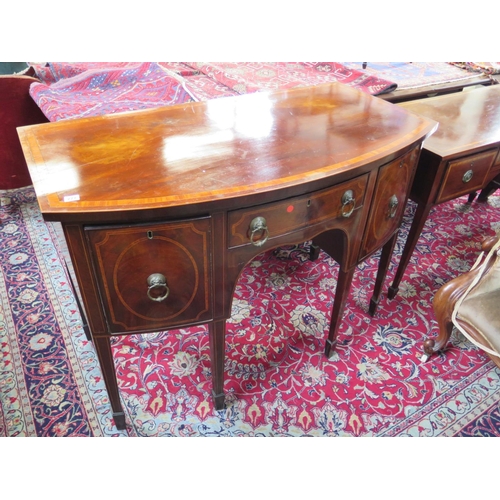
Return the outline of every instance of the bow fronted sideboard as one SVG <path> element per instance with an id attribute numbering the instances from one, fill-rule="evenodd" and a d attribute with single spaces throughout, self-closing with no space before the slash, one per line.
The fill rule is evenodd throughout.
<path id="1" fill-rule="evenodd" d="M 340 264 L 330 328 L 325 334 L 325 354 L 330 357 L 334 349 L 354 271 L 359 263 L 382 248 L 374 295 L 376 301 L 387 270 L 423 142 L 436 128 L 438 123 L 339 83 L 266 92 L 145 110 L 22 127 L 18 132 L 44 220 L 61 221 L 77 280 L 88 331 L 98 355 L 117 427 L 125 428 L 110 343 L 111 336 L 164 330 L 208 323 L 210 341 L 213 393 L 216 410 L 224 407 L 224 369 L 226 320 L 230 318 L 233 293 L 243 267 L 261 252 L 285 245 L 312 241 L 311 259 L 321 248 Z"/>

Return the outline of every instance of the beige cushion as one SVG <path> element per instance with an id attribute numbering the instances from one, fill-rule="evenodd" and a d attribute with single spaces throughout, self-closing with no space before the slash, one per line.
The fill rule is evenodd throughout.
<path id="1" fill-rule="evenodd" d="M 489 271 L 482 277 L 478 283 L 467 295 L 460 306 L 457 315 L 458 320 L 466 322 L 475 328 L 483 337 L 485 341 L 485 345 L 494 350 L 500 355 L 500 256 L 496 256 L 495 262 Z"/>

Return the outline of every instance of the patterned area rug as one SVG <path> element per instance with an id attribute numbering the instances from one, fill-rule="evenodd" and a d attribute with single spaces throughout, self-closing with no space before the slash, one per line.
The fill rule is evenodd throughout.
<path id="1" fill-rule="evenodd" d="M 50 85 L 60 80 L 74 77 L 88 71 L 117 70 L 122 70 L 133 69 L 144 63 L 136 62 L 49 62 L 47 63 L 35 63 L 31 65 L 35 71 L 36 75 L 42 83 Z M 199 73 L 198 71 L 181 62 L 159 62 L 158 65 L 179 75 L 186 76 L 194 75 Z"/>
<path id="2" fill-rule="evenodd" d="M 50 121 L 78 118 L 130 111 L 247 93 L 264 90 L 284 89 L 337 81 L 374 95 L 392 91 L 397 85 L 375 75 L 348 68 L 337 62 L 325 63 L 198 63 L 166 62 L 159 63 L 109 62 L 52 62 L 45 64 L 35 64 L 34 69 L 41 82 L 32 84 L 30 88 L 30 95 Z"/>
<path id="3" fill-rule="evenodd" d="M 453 62 L 449 63 L 461 68 L 465 69 L 469 71 L 473 71 L 478 73 L 491 74 L 493 75 L 500 74 L 500 62 Z"/>
<path id="4" fill-rule="evenodd" d="M 363 71 L 369 74 L 390 80 L 396 83 L 398 90 L 404 90 L 428 86 L 431 85 L 436 85 L 477 78 L 478 73 L 473 73 L 464 67 L 458 67 L 446 62 L 369 62 Z M 345 66 L 352 69 L 360 70 L 362 67 L 362 62 L 343 62 Z"/>
<path id="5" fill-rule="evenodd" d="M 353 68 L 349 68 L 338 62 L 203 62 L 187 62 L 189 66 L 198 70 L 205 75 L 239 93 L 243 94 L 265 90 L 287 89 L 301 86 L 316 85 L 329 82 L 339 82 L 353 87 L 370 94 L 377 95 L 396 90 L 396 83 L 380 75 L 367 73 Z"/>
<path id="6" fill-rule="evenodd" d="M 30 85 L 30 95 L 50 121 L 79 118 L 153 108 L 194 101 L 179 78 L 156 63 L 90 63 L 72 64 L 54 63 L 48 66 L 38 69 L 37 74 L 45 81 Z"/>
<path id="7" fill-rule="evenodd" d="M 500 370 L 470 342 L 455 334 L 447 351 L 421 364 L 422 341 L 437 333 L 432 311 L 432 297 L 441 284 L 470 268 L 478 255 L 480 240 L 500 229 L 500 195 L 492 196 L 488 203 L 467 205 L 465 197 L 442 205 L 432 211 L 402 282 L 399 295 L 390 302 L 384 295 L 374 319 L 367 312 L 377 266 L 376 256 L 365 261 L 356 272 L 335 357 L 327 361 L 322 352 L 335 289 L 337 264 L 322 252 L 314 263 L 307 258 L 307 244 L 264 252 L 245 267 L 237 287 L 227 334 L 226 411 L 215 411 L 210 398 L 211 384 L 207 328 L 201 327 L 114 339 L 113 350 L 127 422 L 127 432 L 116 429 L 92 344 L 86 340 L 63 262 L 64 247 L 58 243 L 59 226 L 43 222 L 31 187 L 0 193 L 0 436 L 500 436 Z M 416 206 L 409 203 L 384 292 L 393 275 Z"/>

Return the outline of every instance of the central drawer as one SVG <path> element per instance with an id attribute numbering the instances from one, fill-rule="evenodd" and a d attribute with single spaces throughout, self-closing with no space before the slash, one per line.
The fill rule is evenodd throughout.
<path id="1" fill-rule="evenodd" d="M 368 174 L 359 177 L 326 189 L 310 194 L 260 206 L 228 212 L 228 246 L 231 248 L 248 245 L 262 246 L 268 241 L 323 222 L 340 218 L 348 218 L 356 210 L 362 207 L 368 178 Z"/>
<path id="2" fill-rule="evenodd" d="M 203 322 L 212 319 L 210 293 L 211 288 L 210 251 L 211 218 L 206 218 L 167 223 L 124 226 L 89 226 L 85 228 L 95 274 L 110 333 L 120 333 L 133 330 L 144 331 L 157 331 L 180 324 Z"/>

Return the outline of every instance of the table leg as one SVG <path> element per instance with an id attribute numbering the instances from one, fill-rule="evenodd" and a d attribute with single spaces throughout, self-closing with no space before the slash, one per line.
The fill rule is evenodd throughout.
<path id="1" fill-rule="evenodd" d="M 86 315 L 84 311 L 78 294 L 71 274 L 69 269 L 66 264 L 66 269 L 72 289 L 82 321 L 82 327 L 85 335 L 88 341 L 92 341 L 92 338 Z"/>
<path id="2" fill-rule="evenodd" d="M 500 188 L 500 175 L 498 175 L 484 187 L 480 193 L 477 199 L 478 202 L 486 202 L 489 196 L 495 192 L 496 190 Z"/>
<path id="3" fill-rule="evenodd" d="M 126 429 L 125 416 L 121 403 L 118 388 L 115 368 L 109 338 L 107 337 L 93 337 L 93 343 L 96 350 L 107 391 L 110 401 L 116 427 L 120 430 Z"/>
<path id="4" fill-rule="evenodd" d="M 476 197 L 477 193 L 476 191 L 473 192 L 468 195 L 468 198 L 467 203 L 472 203 Z"/>
<path id="5" fill-rule="evenodd" d="M 392 256 L 394 247 L 399 233 L 397 231 L 384 246 L 381 253 L 374 290 L 369 307 L 369 312 L 372 317 L 375 314 L 380 298 L 381 291 Z"/>
<path id="6" fill-rule="evenodd" d="M 328 338 L 327 337 L 325 348 L 325 353 L 328 358 L 332 357 L 337 341 L 337 335 L 342 319 L 346 301 L 350 291 L 350 286 L 354 275 L 355 267 L 352 267 L 350 270 L 346 271 L 339 270 L 334 302 Z"/>
<path id="7" fill-rule="evenodd" d="M 314 244 L 315 243 L 311 243 L 309 254 L 309 257 L 311 261 L 316 261 L 319 256 L 320 251 L 320 247 L 319 246 Z"/>
<path id="8" fill-rule="evenodd" d="M 225 336 L 226 320 L 220 320 L 209 323 L 210 352 L 211 358 L 212 382 L 212 392 L 215 409 L 220 410 L 224 409 L 225 405 L 225 400 L 223 387 L 224 385 L 224 370 L 225 348 Z"/>
<path id="9" fill-rule="evenodd" d="M 392 299 L 397 295 L 400 283 L 410 259 L 426 221 L 428 215 L 433 205 L 418 205 L 407 239 L 397 270 L 394 280 L 388 291 L 388 298 Z"/>

